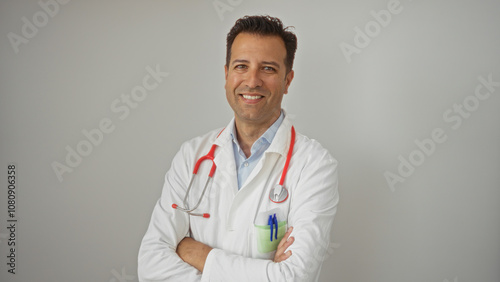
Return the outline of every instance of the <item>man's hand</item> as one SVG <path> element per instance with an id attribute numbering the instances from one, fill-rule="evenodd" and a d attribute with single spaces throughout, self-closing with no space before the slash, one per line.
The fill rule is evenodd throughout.
<path id="1" fill-rule="evenodd" d="M 212 248 L 208 246 L 189 237 L 185 237 L 177 246 L 176 252 L 180 258 L 184 261 L 197 269 L 201 272 L 203 272 L 204 265 L 207 257 Z"/>
<path id="2" fill-rule="evenodd" d="M 292 254 L 291 250 L 288 250 L 285 254 L 285 250 L 294 242 L 294 237 L 289 237 L 294 227 L 290 227 L 287 231 L 282 239 L 279 244 L 273 261 L 276 263 L 283 261 L 289 258 Z"/>
<path id="3" fill-rule="evenodd" d="M 177 247 L 176 252 L 182 260 L 199 270 L 201 272 L 203 271 L 204 265 L 207 257 L 212 248 L 208 246 L 189 237 L 187 237 L 180 241 Z M 287 231 L 282 239 L 279 244 L 273 261 L 277 263 L 285 260 L 289 258 L 292 254 L 291 250 L 285 251 L 294 241 L 294 237 L 289 237 L 294 227 L 290 227 Z"/>

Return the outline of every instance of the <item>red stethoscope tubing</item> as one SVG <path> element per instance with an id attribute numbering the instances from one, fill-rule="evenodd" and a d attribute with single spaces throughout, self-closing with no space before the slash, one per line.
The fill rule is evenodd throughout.
<path id="1" fill-rule="evenodd" d="M 193 171 L 193 175 L 187 189 L 185 198 L 184 199 L 184 205 L 187 206 L 187 197 L 192 185 L 194 177 L 197 173 L 200 166 L 203 161 L 208 160 L 212 160 L 212 166 L 210 171 L 208 177 L 207 181 L 200 197 L 197 203 L 194 208 L 190 209 L 181 207 L 176 204 L 172 204 L 172 208 L 180 210 L 185 212 L 191 215 L 197 216 L 201 216 L 205 218 L 209 218 L 211 214 L 207 213 L 192 213 L 199 205 L 207 188 L 209 182 L 212 178 L 214 174 L 216 169 L 216 165 L 214 161 L 214 155 L 217 145 L 213 144 L 209 152 L 204 156 L 200 157 L 196 163 Z M 295 140 L 295 131 L 293 125 L 291 128 L 291 139 L 285 163 L 280 180 L 279 185 L 283 186 L 284 181 L 286 176 L 291 158 L 292 157 Z M 224 129 L 218 134 L 217 138 L 218 138 Z M 286 200 L 288 198 L 287 194 Z"/>
<path id="2" fill-rule="evenodd" d="M 214 155 L 217 145 L 215 144 L 213 144 L 208 154 L 204 156 L 202 156 L 196 163 L 193 172 L 193 174 L 197 174 L 199 167 L 203 161 L 208 159 L 212 161 L 212 167 L 208 176 L 211 177 L 212 177 L 215 172 L 216 168 L 216 165 L 214 161 Z M 216 139 L 221 135 L 225 128 L 220 131 L 216 138 Z"/>
<path id="3" fill-rule="evenodd" d="M 201 157 L 196 163 L 194 169 L 193 174 L 197 174 L 199 167 L 204 160 L 208 160 L 207 159 L 212 161 L 212 166 L 210 172 L 208 176 L 211 177 L 212 177 L 215 172 L 216 168 L 216 165 L 214 161 L 214 155 L 217 145 L 215 144 L 213 144 L 208 154 L 204 156 Z"/>
<path id="4" fill-rule="evenodd" d="M 291 140 L 287 156 L 283 170 L 282 175 L 280 180 L 279 185 L 283 186 L 284 181 L 287 173 L 290 161 L 292 156 L 295 140 L 295 131 L 293 125 L 291 128 Z"/>

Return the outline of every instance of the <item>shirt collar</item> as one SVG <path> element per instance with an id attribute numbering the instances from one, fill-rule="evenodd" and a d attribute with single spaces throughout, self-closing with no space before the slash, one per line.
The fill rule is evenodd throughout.
<path id="1" fill-rule="evenodd" d="M 255 143 L 260 142 L 266 142 L 267 144 L 271 144 L 278 130 L 284 119 L 284 111 L 282 110 L 280 115 L 278 119 L 267 129 L 265 133 L 258 138 L 255 142 Z M 234 121 L 229 129 L 229 133 L 231 137 L 233 142 L 238 146 L 238 150 L 242 150 L 241 149 L 238 142 L 237 137 L 235 126 L 235 125 Z"/>
<path id="2" fill-rule="evenodd" d="M 271 152 L 278 153 L 284 156 L 287 154 L 291 135 L 290 132 L 292 125 L 286 111 L 282 109 L 282 114 L 284 115 L 284 119 L 276 132 L 276 135 L 271 144 L 267 150 L 267 152 Z M 231 132 L 235 131 L 234 130 L 234 116 L 225 128 L 227 130 L 222 130 L 219 137 L 215 139 L 214 144 L 221 147 L 230 146 L 230 150 L 232 153 L 232 140 L 233 140 Z"/>

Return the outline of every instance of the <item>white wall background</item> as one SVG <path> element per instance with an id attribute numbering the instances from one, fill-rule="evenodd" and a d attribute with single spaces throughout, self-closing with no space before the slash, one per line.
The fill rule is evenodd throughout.
<path id="1" fill-rule="evenodd" d="M 160 195 L 164 175 L 181 143 L 187 139 L 225 125 L 232 116 L 224 95 L 225 36 L 236 19 L 247 14 L 270 14 L 295 27 L 299 42 L 295 65 L 296 77 L 284 104 L 299 131 L 320 141 L 339 161 L 341 201 L 334 226 L 334 247 L 326 257 L 320 281 L 387 282 L 455 281 L 500 282 L 500 68 L 499 1 L 401 0 L 398 7 L 395 0 L 329 1 L 268 0 L 140 1 L 123 0 L 99 1 L 60 0 L 61 4 L 49 6 L 53 14 L 48 16 L 41 4 L 51 1 L 0 1 L 0 227 L 0 281 L 137 281 L 137 252 L 155 202 Z M 108 118 L 114 127 L 71 172 L 64 173 L 60 183 L 51 165 L 54 161 L 66 165 L 67 145 L 74 149 L 86 138 L 81 131 L 98 128 L 101 120 Z M 134 87 L 141 85 L 148 66 L 170 73 L 123 119 L 109 108 L 122 93 L 129 95 Z M 17 165 L 16 275 L 8 274 L 7 164 Z M 389 172 L 399 175 L 400 156 L 419 164 L 391 187 L 383 174 Z M 435 128 L 440 128 L 446 140 L 424 155 L 414 141 L 432 138 Z M 387 10 L 388 4 L 397 7 L 386 26 L 377 25 L 371 11 Z M 494 82 L 489 88 L 481 88 L 480 93 L 492 92 L 488 98 L 474 98 L 475 88 L 490 75 Z M 372 28 L 369 43 L 356 37 L 356 27 L 363 29 Z M 348 57 L 340 50 L 344 43 L 359 49 Z M 230 9 L 218 14 L 214 4 L 225 3 Z M 458 107 L 466 101 L 460 114 Z"/>

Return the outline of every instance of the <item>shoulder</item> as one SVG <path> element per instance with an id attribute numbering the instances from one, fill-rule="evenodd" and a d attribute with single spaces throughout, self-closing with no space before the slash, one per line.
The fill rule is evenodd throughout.
<path id="1" fill-rule="evenodd" d="M 331 158 L 333 161 L 334 159 L 328 150 L 320 144 L 321 143 L 314 139 L 312 139 L 302 134 L 297 132 L 296 135 L 296 139 L 295 143 L 294 152 L 296 152 L 302 154 L 309 154 L 317 156 L 323 156 L 326 158 Z"/>
<path id="2" fill-rule="evenodd" d="M 314 163 L 318 161 L 323 160 L 329 163 L 337 164 L 337 162 L 332 156 L 328 150 L 324 147 L 316 140 L 308 137 L 302 134 L 295 127 L 295 141 L 294 145 L 292 158 L 300 159 L 302 163 Z M 288 141 L 290 137 L 290 128 L 294 126 L 292 122 L 286 114 L 284 119 L 280 128 L 277 134 L 281 134 L 280 136 L 288 135 Z"/>
<path id="3" fill-rule="evenodd" d="M 199 151 L 206 151 L 206 148 L 210 147 L 214 142 L 219 134 L 224 128 L 219 128 L 210 131 L 202 135 L 193 138 L 186 141 L 181 145 L 180 152 L 184 155 L 199 155 Z"/>
<path id="4" fill-rule="evenodd" d="M 183 142 L 173 159 L 171 165 L 171 170 L 175 171 L 179 174 L 188 175 L 192 169 L 194 165 L 196 160 L 200 158 L 203 155 L 207 154 L 210 146 L 212 145 L 218 134 L 222 129 L 216 129 L 201 135 L 193 138 Z"/>
<path id="5" fill-rule="evenodd" d="M 296 135 L 296 139 L 293 152 L 293 157 L 296 159 L 300 159 L 304 167 L 309 166 L 327 166 L 334 169 L 338 166 L 338 161 L 332 156 L 330 152 L 317 141 L 297 132 Z"/>

